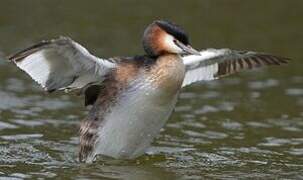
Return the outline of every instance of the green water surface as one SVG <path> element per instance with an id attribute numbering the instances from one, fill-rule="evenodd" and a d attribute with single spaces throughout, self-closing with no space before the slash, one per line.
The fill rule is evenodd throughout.
<path id="1" fill-rule="evenodd" d="M 21 179 L 45 179 L 49 178 L 66 179 L 191 179 L 303 179 L 303 23 L 303 0 L 255 0 L 251 1 L 235 0 L 189 0 L 185 1 L 141 0 L 92 0 L 88 1 L 72 0 L 0 0 L 0 7 L 0 179 L 10 178 Z M 229 48 L 241 50 L 254 50 L 289 57 L 294 60 L 287 66 L 266 68 L 242 73 L 211 82 L 197 84 L 183 89 L 174 113 L 165 127 L 153 144 L 151 151 L 154 155 L 147 155 L 131 161 L 104 159 L 92 164 L 80 164 L 77 159 L 78 145 L 78 123 L 88 114 L 83 105 L 83 98 L 62 93 L 48 95 L 26 75 L 6 60 L 4 56 L 44 39 L 49 39 L 63 35 L 72 37 L 100 57 L 142 55 L 141 38 L 144 28 L 155 19 L 167 19 L 182 25 L 189 34 L 193 46 L 198 49 L 209 48 Z"/>

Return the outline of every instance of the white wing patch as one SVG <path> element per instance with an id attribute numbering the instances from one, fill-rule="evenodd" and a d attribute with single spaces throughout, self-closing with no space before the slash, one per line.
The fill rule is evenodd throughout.
<path id="1" fill-rule="evenodd" d="M 220 54 L 224 53 L 227 50 L 225 49 L 218 49 L 220 50 L 212 49 L 207 49 L 209 50 L 201 51 L 200 53 L 201 55 L 199 56 L 195 55 L 191 55 L 183 57 L 183 61 L 185 65 L 188 65 L 193 66 L 198 65 L 202 62 L 213 58 L 219 55 Z"/>
<path id="2" fill-rule="evenodd" d="M 44 53 L 38 52 L 33 54 L 16 64 L 18 67 L 26 72 L 37 82 L 44 88 L 47 80 L 50 73 L 50 65 L 47 60 L 46 62 L 44 59 L 45 58 L 43 54 Z"/>
<path id="3" fill-rule="evenodd" d="M 195 82 L 202 81 L 207 81 L 217 79 L 221 77 L 241 71 L 246 69 L 250 69 L 264 66 L 273 65 L 279 65 L 287 63 L 289 59 L 268 54 L 249 51 L 238 51 L 227 49 L 207 49 L 200 52 L 201 56 L 192 55 L 183 57 L 183 61 L 186 67 L 186 72 L 182 87 L 186 86 Z"/>
<path id="4" fill-rule="evenodd" d="M 191 84 L 198 81 L 207 81 L 216 79 L 216 77 L 214 77 L 214 73 L 215 75 L 218 71 L 218 64 L 214 64 L 212 65 L 211 65 L 203 67 L 199 67 L 186 72 L 184 80 L 182 86 L 183 87 L 187 85 Z"/>

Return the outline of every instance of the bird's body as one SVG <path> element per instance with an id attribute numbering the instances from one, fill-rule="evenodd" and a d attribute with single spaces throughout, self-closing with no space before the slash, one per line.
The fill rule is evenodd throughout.
<path id="1" fill-rule="evenodd" d="M 182 88 L 195 82 L 213 80 L 243 70 L 269 65 L 279 65 L 287 62 L 287 58 L 278 57 L 269 54 L 246 51 L 235 51 L 227 49 L 208 49 L 198 52 L 190 46 L 188 38 L 183 29 L 172 23 L 165 21 L 155 21 L 145 29 L 143 40 L 143 44 L 146 55 L 127 58 L 119 58 L 101 59 L 92 55 L 82 46 L 70 39 L 64 37 L 39 43 L 13 55 L 9 59 L 15 62 L 17 66 L 26 72 L 48 92 L 59 90 L 68 90 L 80 89 L 85 97 L 85 105 L 92 105 L 89 114 L 82 122 L 80 128 L 80 150 L 79 157 L 80 161 L 90 162 L 99 154 L 113 157 L 130 159 L 135 158 L 144 153 L 169 118 L 175 106 L 179 94 Z"/>
<path id="2" fill-rule="evenodd" d="M 180 56 L 178 55 L 169 54 L 144 63 L 144 57 L 140 57 L 124 60 L 118 64 L 116 69 L 112 71 L 103 84 L 104 88 L 101 91 L 88 117 L 87 121 L 84 121 L 81 127 L 82 141 L 81 152 L 85 152 L 94 149 L 91 158 L 96 154 L 101 154 L 118 158 L 134 158 L 144 153 L 146 149 L 164 125 L 175 106 L 177 98 L 181 88 L 185 73 L 185 67 Z M 98 140 L 88 138 L 90 137 L 97 137 L 103 137 Z M 94 144 L 96 144 L 95 148 L 90 147 Z"/>

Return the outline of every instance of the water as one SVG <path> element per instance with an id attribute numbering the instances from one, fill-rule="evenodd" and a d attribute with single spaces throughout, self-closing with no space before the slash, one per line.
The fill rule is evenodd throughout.
<path id="1" fill-rule="evenodd" d="M 224 179 L 247 178 L 278 179 L 282 178 L 303 179 L 303 89 L 302 58 L 303 2 L 299 0 L 285 1 L 270 0 L 266 1 L 259 0 L 244 2 L 240 0 L 226 1 L 213 0 L 195 1 L 123 1 L 75 1 L 1 0 L 0 5 L 0 138 L 0 179 L 7 177 L 16 179 L 35 178 L 74 178 L 78 179 L 95 178 L 126 179 Z M 193 46 L 199 49 L 207 47 L 229 47 L 235 49 L 248 49 L 269 52 L 290 57 L 294 60 L 287 66 L 267 68 L 235 75 L 216 81 L 194 85 L 183 90 L 175 112 L 149 151 L 149 155 L 143 156 L 135 160 L 127 161 L 108 159 L 100 159 L 95 164 L 81 164 L 77 161 L 78 141 L 78 128 L 80 120 L 87 114 L 81 97 L 60 93 L 47 95 L 27 76 L 10 63 L 2 59 L 4 56 L 37 41 L 64 35 L 70 36 L 84 45 L 94 53 L 104 57 L 116 55 L 132 55 L 142 53 L 140 39 L 145 26 L 157 18 L 169 19 L 184 26 L 191 37 Z"/>

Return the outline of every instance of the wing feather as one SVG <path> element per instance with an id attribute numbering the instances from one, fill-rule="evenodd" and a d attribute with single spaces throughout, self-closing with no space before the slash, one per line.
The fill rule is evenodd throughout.
<path id="1" fill-rule="evenodd" d="M 88 52 L 84 47 L 67 37 L 59 37 L 61 38 L 41 42 L 23 50 L 9 57 L 9 60 L 13 61 L 17 66 L 31 76 L 31 78 L 37 82 L 47 91 L 51 92 L 60 89 L 81 88 L 91 83 L 101 81 L 104 75 L 108 73 L 111 69 L 115 67 L 115 63 L 109 60 L 97 58 Z"/>
<path id="2" fill-rule="evenodd" d="M 186 67 L 186 72 L 182 87 L 186 86 L 195 82 L 202 81 L 208 81 L 220 78 L 243 70 L 256 68 L 264 66 L 277 65 L 286 64 L 289 60 L 288 58 L 280 57 L 273 55 L 264 53 L 260 53 L 251 51 L 238 51 L 227 49 L 207 49 L 200 52 L 201 56 L 192 55 L 183 57 L 183 61 Z"/>

